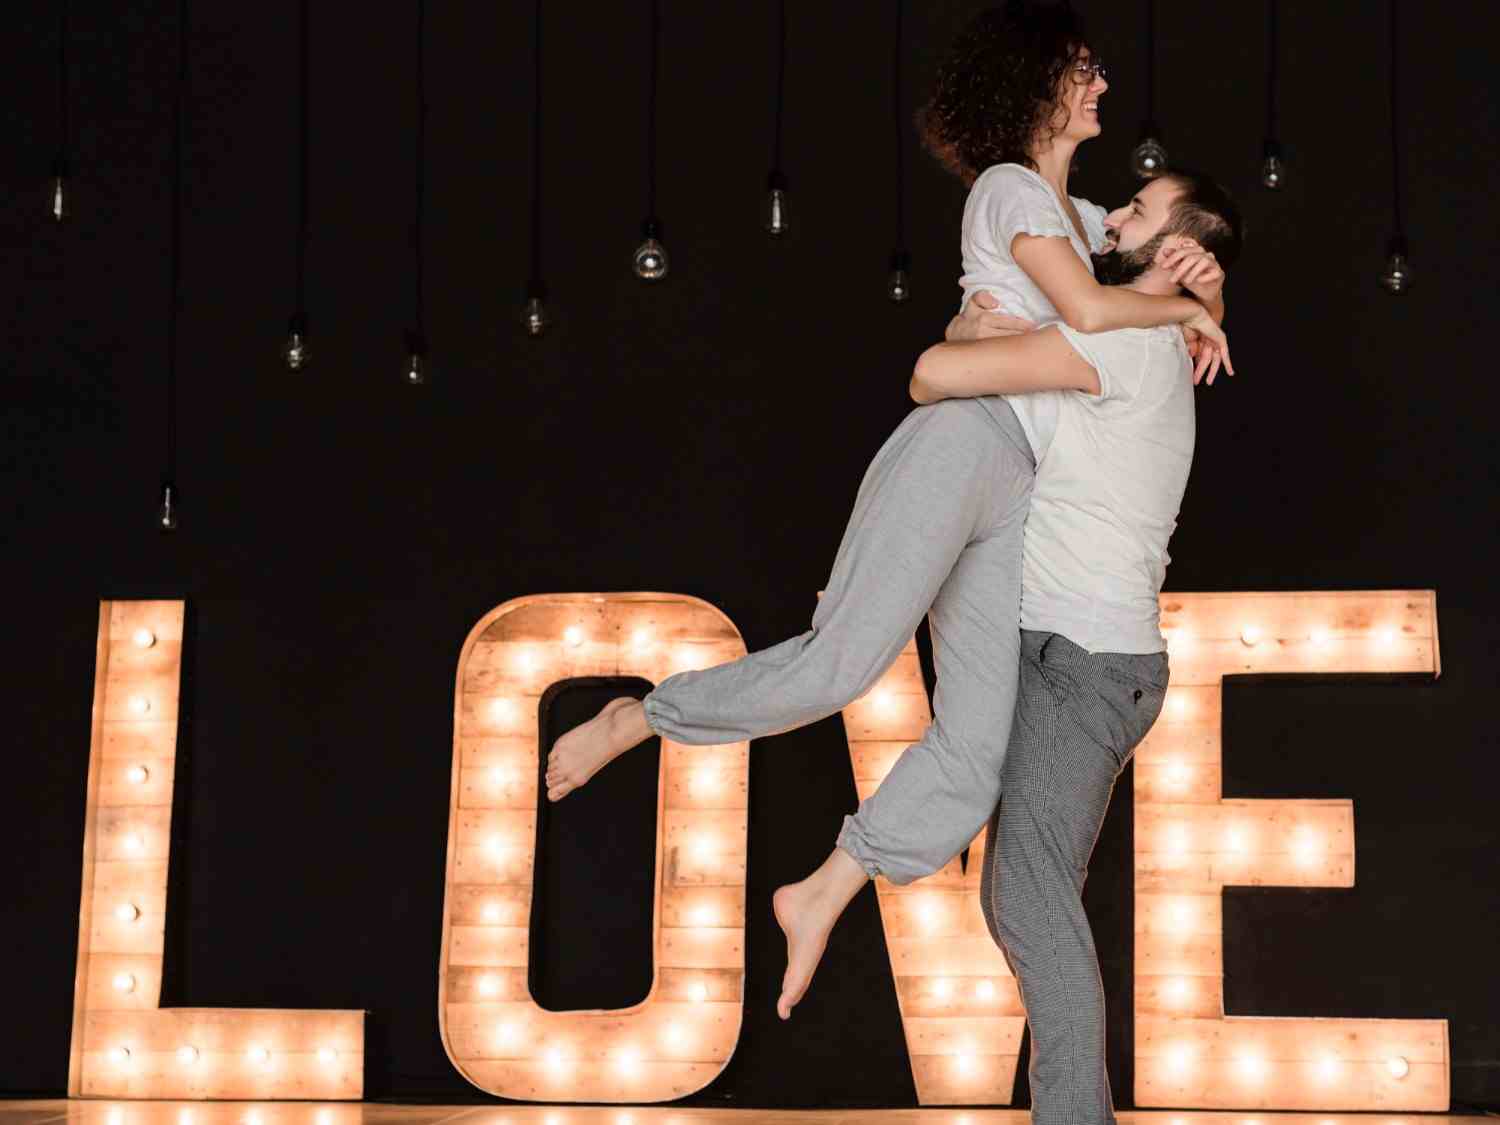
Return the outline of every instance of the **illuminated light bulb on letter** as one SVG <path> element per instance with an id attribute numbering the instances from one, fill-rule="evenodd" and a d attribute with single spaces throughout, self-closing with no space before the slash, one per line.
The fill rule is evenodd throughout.
<path id="1" fill-rule="evenodd" d="M 703 980 L 693 981 L 689 988 L 689 995 L 691 1000 L 695 1003 L 703 1003 L 707 1001 L 709 995 L 709 991 L 706 983 Z"/>
<path id="2" fill-rule="evenodd" d="M 705 927 L 712 927 L 717 921 L 717 912 L 712 904 L 704 903 L 696 907 L 692 912 L 691 918 L 694 925 Z"/>
<path id="3" fill-rule="evenodd" d="M 650 646 L 652 639 L 652 635 L 649 629 L 643 628 L 637 628 L 632 635 L 632 644 L 638 650 L 644 649 Z"/>
<path id="4" fill-rule="evenodd" d="M 1192 712 L 1191 702 L 1185 693 L 1179 691 L 1174 693 L 1169 691 L 1172 714 L 1175 718 L 1184 719 L 1190 716 Z"/>
<path id="5" fill-rule="evenodd" d="M 129 833 L 124 837 L 123 842 L 125 850 L 134 853 L 140 853 L 144 848 L 144 838 L 138 833 Z"/>
<path id="6" fill-rule="evenodd" d="M 190 1108 L 180 1108 L 178 1114 L 178 1125 L 193 1125 L 195 1119 L 193 1112 Z"/>
<path id="7" fill-rule="evenodd" d="M 582 645 L 584 638 L 584 633 L 581 627 L 577 625 L 571 625 L 566 628 L 564 634 L 565 643 L 570 647 L 576 648 Z"/>
<path id="8" fill-rule="evenodd" d="M 504 766 L 494 766 L 488 771 L 489 782 L 492 788 L 497 790 L 502 789 L 506 786 L 510 776 L 509 772 Z"/>
<path id="9" fill-rule="evenodd" d="M 555 1046 L 548 1049 L 545 1055 L 546 1062 L 549 1069 L 554 1075 L 561 1075 L 567 1071 L 569 1060 L 561 1047 Z"/>
<path id="10" fill-rule="evenodd" d="M 128 706 L 131 712 L 137 715 L 146 715 L 151 709 L 151 704 L 149 699 L 144 696 L 138 695 L 130 698 Z"/>
<path id="11" fill-rule="evenodd" d="M 951 997 L 953 989 L 953 982 L 946 978 L 940 978 L 933 982 L 933 991 L 935 996 L 940 1000 L 946 1001 Z"/>
<path id="12" fill-rule="evenodd" d="M 317 1125 L 333 1125 L 334 1119 L 334 1115 L 332 1110 L 325 1108 L 319 1110 L 316 1116 Z"/>
<path id="13" fill-rule="evenodd" d="M 1393 1077 L 1400 1079 L 1407 1076 L 1410 1068 L 1407 1059 L 1401 1056 L 1392 1056 L 1387 1060 L 1386 1065 L 1389 1072 Z"/>
<path id="14" fill-rule="evenodd" d="M 1246 1051 L 1238 1055 L 1236 1061 L 1238 1071 L 1243 1078 L 1253 1081 L 1260 1081 L 1264 1076 L 1267 1065 L 1263 1057 L 1258 1053 Z"/>
<path id="15" fill-rule="evenodd" d="M 156 640 L 155 634 L 148 628 L 142 627 L 135 630 L 133 637 L 133 643 L 139 648 L 143 649 L 152 647 Z"/>
<path id="16" fill-rule="evenodd" d="M 1187 978 L 1175 977 L 1167 981 L 1164 988 L 1165 998 L 1174 1005 L 1184 1005 L 1188 1000 L 1191 993 L 1191 988 Z"/>
<path id="17" fill-rule="evenodd" d="M 634 1125 L 634 1116 L 629 1113 L 623 1112 L 616 1115 L 615 1120 L 615 1125 Z"/>
<path id="18" fill-rule="evenodd" d="M 259 1065 L 265 1065 L 270 1062 L 271 1054 L 268 1048 L 260 1045 L 250 1047 L 248 1054 L 251 1061 Z"/>
<path id="19" fill-rule="evenodd" d="M 995 985 L 993 981 L 986 979 L 977 983 L 975 987 L 975 996 L 978 1001 L 986 1003 L 991 1002 L 995 999 L 996 993 Z"/>
<path id="20" fill-rule="evenodd" d="M 977 1062 L 971 1050 L 966 1048 L 955 1056 L 955 1066 L 961 1076 L 967 1077 L 974 1074 L 977 1068 Z"/>
<path id="21" fill-rule="evenodd" d="M 1248 831 L 1242 826 L 1234 825 L 1229 828 L 1226 833 L 1226 846 L 1229 851 L 1238 854 L 1244 854 L 1249 850 L 1250 840 Z"/>
<path id="22" fill-rule="evenodd" d="M 492 858 L 498 860 L 504 858 L 506 851 L 504 839 L 499 834 L 492 834 L 485 840 L 485 850 Z"/>
<path id="23" fill-rule="evenodd" d="M 1313 645 L 1320 648 L 1325 647 L 1331 640 L 1331 633 L 1325 628 L 1320 626 L 1313 629 L 1310 635 L 1310 638 Z"/>
<path id="24" fill-rule="evenodd" d="M 140 910 L 134 903 L 122 902 L 116 906 L 114 913 L 117 919 L 125 923 L 135 922 L 140 916 Z"/>
<path id="25" fill-rule="evenodd" d="M 516 1024 L 507 1022 L 496 1027 L 495 1038 L 497 1043 L 502 1047 L 509 1047 L 517 1043 L 520 1037 L 520 1031 Z"/>
<path id="26" fill-rule="evenodd" d="M 1386 647 L 1390 647 L 1394 645 L 1397 638 L 1397 631 L 1391 627 L 1387 627 L 1380 629 L 1377 633 L 1377 638 L 1382 646 Z"/>
<path id="27" fill-rule="evenodd" d="M 714 854 L 714 839 L 706 832 L 695 837 L 692 846 L 693 855 L 700 861 L 707 861 L 712 859 Z"/>
<path id="28" fill-rule="evenodd" d="M 112 982 L 114 989 L 119 992 L 127 994 L 135 990 L 136 985 L 136 979 L 134 975 L 127 972 L 122 972 L 115 975 Z"/>
<path id="29" fill-rule="evenodd" d="M 338 1053 L 336 1049 L 329 1047 L 324 1047 L 319 1049 L 317 1053 L 319 1061 L 325 1065 L 331 1065 L 337 1061 Z"/>
<path id="30" fill-rule="evenodd" d="M 517 670 L 524 674 L 532 672 L 535 666 L 535 659 L 531 647 L 523 646 L 516 651 L 514 660 Z"/>
<path id="31" fill-rule="evenodd" d="M 122 1045 L 118 1045 L 110 1049 L 109 1055 L 110 1060 L 117 1065 L 123 1065 L 129 1062 L 131 1057 L 131 1053 L 128 1047 Z"/>
<path id="32" fill-rule="evenodd" d="M 199 1055 L 198 1049 L 191 1045 L 184 1045 L 177 1050 L 177 1057 L 180 1063 L 184 1065 L 190 1065 L 198 1061 Z"/>
<path id="33" fill-rule="evenodd" d="M 722 787 L 720 781 L 720 775 L 718 771 L 710 768 L 701 768 L 693 772 L 691 788 L 694 795 L 700 797 L 707 797 L 717 794 Z"/>
<path id="34" fill-rule="evenodd" d="M 615 1058 L 616 1066 L 620 1073 L 628 1077 L 634 1077 L 638 1075 L 640 1070 L 640 1051 L 636 1048 L 627 1046 L 619 1049 L 616 1053 Z"/>
<path id="35" fill-rule="evenodd" d="M 1259 643 L 1262 638 L 1262 631 L 1259 626 L 1252 624 L 1246 624 L 1242 629 L 1240 637 L 1243 644 L 1247 646 L 1252 647 Z"/>
<path id="36" fill-rule="evenodd" d="M 1302 828 L 1296 833 L 1293 843 L 1293 854 L 1298 863 L 1305 866 L 1314 864 L 1318 861 L 1321 851 L 1321 841 L 1317 833 L 1307 828 Z"/>
<path id="37" fill-rule="evenodd" d="M 149 771 L 147 767 L 143 765 L 137 764 L 129 769 L 127 773 L 128 780 L 135 784 L 143 784 L 149 779 Z"/>
<path id="38" fill-rule="evenodd" d="M 493 975 L 487 974 L 479 978 L 478 985 L 478 990 L 482 996 L 492 996 L 498 994 L 499 986 L 497 979 Z"/>
<path id="39" fill-rule="evenodd" d="M 1191 779 L 1192 773 L 1192 768 L 1182 761 L 1174 761 L 1168 764 L 1166 771 L 1166 778 L 1169 784 L 1175 788 L 1185 788 Z"/>
<path id="40" fill-rule="evenodd" d="M 882 687 L 876 689 L 872 694 L 872 701 L 877 709 L 883 713 L 889 713 L 894 707 L 894 695 L 887 689 Z"/>
<path id="41" fill-rule="evenodd" d="M 1180 1075 L 1185 1073 L 1190 1069 L 1193 1059 L 1193 1054 L 1191 1046 L 1184 1044 L 1177 1044 L 1167 1051 L 1168 1064 L 1174 1073 Z"/>
<path id="42" fill-rule="evenodd" d="M 1332 1082 L 1337 1078 L 1340 1070 L 1339 1060 L 1331 1054 L 1325 1054 L 1317 1060 L 1316 1067 L 1317 1076 L 1324 1082 Z"/>
<path id="43" fill-rule="evenodd" d="M 516 713 L 512 701 L 506 698 L 499 698 L 492 701 L 489 706 L 489 712 L 491 720 L 498 723 L 507 723 L 511 721 Z"/>
<path id="44" fill-rule="evenodd" d="M 118 1107 L 112 1107 L 109 1112 L 107 1118 L 108 1125 L 124 1125 L 124 1112 Z"/>
<path id="45" fill-rule="evenodd" d="M 674 1022 L 667 1025 L 664 1031 L 664 1037 L 666 1042 L 670 1047 L 679 1048 L 685 1044 L 687 1037 L 685 1029 L 679 1024 Z"/>
<path id="46" fill-rule="evenodd" d="M 502 919 L 502 911 L 499 903 L 494 902 L 490 902 L 485 904 L 482 910 L 482 917 L 484 922 L 491 924 L 498 924 Z"/>

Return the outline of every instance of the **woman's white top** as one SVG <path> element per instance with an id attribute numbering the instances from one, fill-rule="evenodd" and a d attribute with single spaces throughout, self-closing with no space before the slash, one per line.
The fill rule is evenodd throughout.
<path id="1" fill-rule="evenodd" d="M 1066 237 L 1092 274 L 1091 252 L 1103 252 L 1106 209 L 1087 200 L 1071 196 L 1090 239 L 1086 246 L 1053 189 L 1039 174 L 1019 164 L 1007 163 L 990 166 L 975 181 L 966 200 L 961 230 L 963 309 L 974 294 L 984 289 L 1000 301 L 1000 311 L 1045 325 L 1061 319 L 1050 301 L 1012 257 L 1011 243 L 1018 234 Z M 1022 425 L 1039 465 L 1056 432 L 1059 391 L 1004 397 Z"/>

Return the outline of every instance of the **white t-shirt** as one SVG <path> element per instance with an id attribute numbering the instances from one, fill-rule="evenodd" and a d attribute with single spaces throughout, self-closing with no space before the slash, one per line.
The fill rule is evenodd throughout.
<path id="1" fill-rule="evenodd" d="M 1085 246 L 1053 189 L 1039 174 L 1019 164 L 1008 163 L 989 166 L 972 185 L 965 206 L 961 229 L 963 309 L 976 291 L 989 291 L 999 300 L 1001 311 L 1042 324 L 1059 321 L 1059 313 L 1011 255 L 1011 243 L 1018 234 L 1066 237 L 1092 274 L 1093 266 L 1088 254 L 1104 250 L 1106 209 L 1083 199 L 1071 196 L 1090 239 Z M 1039 465 L 1056 429 L 1058 391 L 1006 397 L 1023 428 Z"/>
<path id="2" fill-rule="evenodd" d="M 1062 634 L 1090 652 L 1155 653 L 1166 649 L 1159 627 L 1159 594 L 1170 558 L 1167 549 L 1188 479 L 1195 442 L 1195 412 L 1192 365 L 1177 326 L 1083 334 L 1058 324 L 1062 336 L 1097 370 L 1102 393 L 1058 392 L 1058 424 L 1044 465 L 1039 468 L 1024 533 L 1022 628 Z"/>

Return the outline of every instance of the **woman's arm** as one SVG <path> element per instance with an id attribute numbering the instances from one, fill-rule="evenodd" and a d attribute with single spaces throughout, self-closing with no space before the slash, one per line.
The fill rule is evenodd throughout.
<path id="1" fill-rule="evenodd" d="M 1064 338 L 1055 326 L 1024 334 L 986 339 L 939 343 L 927 349 L 918 360 L 908 389 L 914 401 L 925 404 L 947 398 L 970 397 L 992 394 L 1015 394 L 1058 389 L 1080 390 L 1095 395 L 1101 393 L 1098 372 Z M 1201 313 L 1201 306 L 1189 301 Z"/>
<path id="2" fill-rule="evenodd" d="M 1092 333 L 1127 327 L 1145 328 L 1183 323 L 1193 318 L 1204 307 L 1192 297 L 1147 295 L 1118 286 L 1103 286 L 1098 283 L 1066 239 L 1019 234 L 1012 242 L 1012 256 L 1058 311 L 1062 320 L 1077 331 Z"/>

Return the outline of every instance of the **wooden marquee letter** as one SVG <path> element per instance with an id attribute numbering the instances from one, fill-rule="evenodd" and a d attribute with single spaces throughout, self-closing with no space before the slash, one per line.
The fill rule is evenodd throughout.
<path id="1" fill-rule="evenodd" d="M 904 886 L 874 880 L 919 1105 L 1008 1104 L 1013 1100 L 1014 1081 L 1025 1016 L 1016 980 L 988 931 L 979 903 L 980 878 L 987 828 L 970 845 L 967 868 L 957 856 L 940 871 Z M 877 788 L 902 752 L 923 736 L 931 716 L 914 637 L 868 693 L 842 710 L 858 794 L 862 800 Z"/>
<path id="2" fill-rule="evenodd" d="M 1163 596 L 1163 630 L 1169 637 L 1172 683 L 1162 717 L 1137 751 L 1135 771 L 1135 1095 L 1136 1105 L 1305 1110 L 1447 1110 L 1449 1063 L 1446 1020 L 1228 1017 L 1223 1008 L 1222 886 L 1231 885 L 1346 887 L 1354 885 L 1353 809 L 1350 800 L 1225 800 L 1222 795 L 1221 701 L 1223 676 L 1248 673 L 1411 673 L 1440 674 L 1434 592 L 1176 594 Z"/>
<path id="3" fill-rule="evenodd" d="M 360 1011 L 160 1008 L 184 609 L 182 601 L 104 602 L 100 611 L 83 851 L 83 873 L 68 1092 L 71 1097 L 206 1099 L 360 1099 L 363 1091 L 364 1013 Z"/>
<path id="4" fill-rule="evenodd" d="M 679 670 L 712 666 L 745 655 L 745 645 L 730 620 L 705 601 L 671 593 L 544 594 L 509 601 L 486 615 L 470 633 L 459 660 L 455 702 L 453 776 L 439 984 L 439 1024 L 445 1049 L 457 1069 L 477 1087 L 511 1099 L 640 1102 L 678 1099 L 707 1085 L 726 1065 L 738 1040 L 742 1020 L 749 744 L 685 747 L 663 739 L 658 800 L 653 984 L 644 1002 L 626 1009 L 553 1012 L 537 1006 L 528 988 L 529 936 L 539 778 L 538 700 L 552 682 L 577 676 L 640 676 L 654 683 Z"/>

